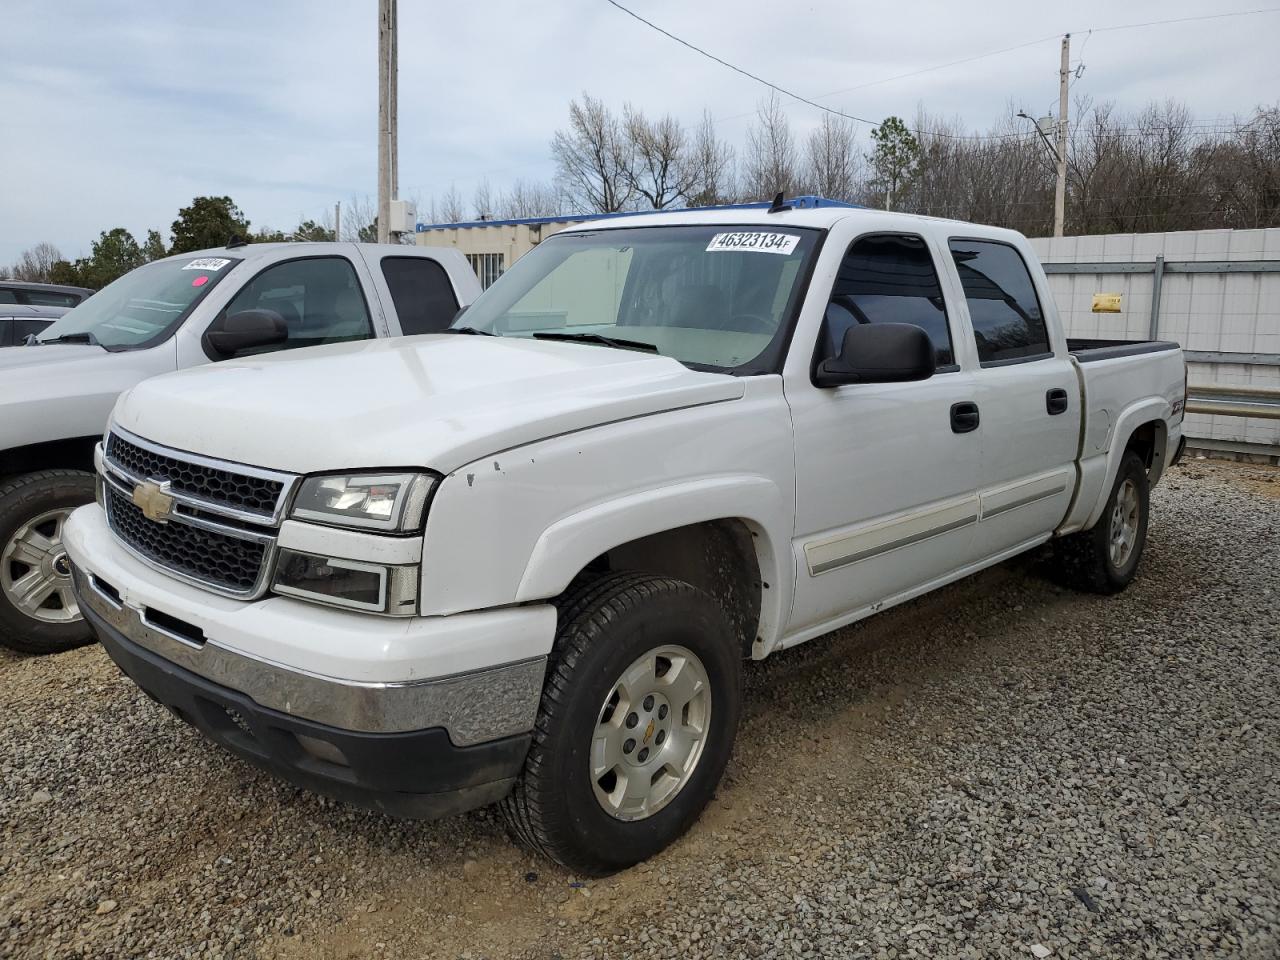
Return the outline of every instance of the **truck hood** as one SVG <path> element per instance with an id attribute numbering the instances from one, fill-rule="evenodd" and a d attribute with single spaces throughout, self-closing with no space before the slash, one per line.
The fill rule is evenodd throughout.
<path id="1" fill-rule="evenodd" d="M 20 346 L 0 349 L 0 450 L 63 438 L 100 435 L 116 397 L 141 379 L 174 369 L 174 349 L 172 343 L 144 351 L 109 352 L 100 347 L 80 344 L 53 344 L 35 347 Z"/>
<path id="2" fill-rule="evenodd" d="M 419 466 L 449 472 L 478 459 L 545 438 L 633 417 L 742 397 L 745 385 L 732 376 L 694 371 L 667 357 L 592 345 L 468 335 L 431 335 L 341 344 L 222 363 L 150 379 L 121 397 L 112 419 L 139 436 L 176 448 L 243 463 L 298 473 Z"/>

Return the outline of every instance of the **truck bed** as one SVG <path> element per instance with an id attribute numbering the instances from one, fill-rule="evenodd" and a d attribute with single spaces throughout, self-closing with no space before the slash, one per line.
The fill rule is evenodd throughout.
<path id="1" fill-rule="evenodd" d="M 1068 351 L 1081 363 L 1086 363 L 1117 358 L 1179 349 L 1179 344 L 1169 341 L 1124 340 L 1085 339 L 1067 338 Z"/>

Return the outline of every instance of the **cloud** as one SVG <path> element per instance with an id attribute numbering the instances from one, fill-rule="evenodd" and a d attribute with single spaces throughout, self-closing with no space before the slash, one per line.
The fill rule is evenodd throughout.
<path id="1" fill-rule="evenodd" d="M 10 0 L 5 9 L 6 55 L 0 59 L 0 100 L 5 118 L 5 149 L 0 152 L 0 264 L 39 240 L 52 240 L 69 256 L 83 255 L 99 232 L 121 224 L 140 236 L 153 226 L 166 233 L 179 208 L 199 194 L 230 194 L 256 226 L 291 227 L 304 217 L 317 218 L 337 201 L 376 190 L 376 4 L 371 0 L 284 0 L 215 6 L 144 2 Z M 655 33 L 599 0 L 538 4 L 500 0 L 481 5 L 400 0 L 400 178 L 402 195 L 437 196 L 455 185 L 465 198 L 485 178 L 497 189 L 515 180 L 550 177 L 549 139 L 580 92 L 695 121 L 708 108 L 729 140 L 741 141 L 764 89 Z M 753 71 L 811 97 L 1070 29 L 1200 14 L 1207 9 L 1188 0 L 1127 4 L 1085 0 L 1068 8 L 1014 2 L 878 4 L 826 0 L 797 6 L 744 0 L 632 0 L 639 13 Z M 1076 36 L 1087 70 L 1074 91 L 1132 109 L 1155 97 L 1184 99 L 1198 118 L 1244 114 L 1280 89 L 1280 73 L 1270 52 L 1280 31 L 1279 15 Z M 1056 100 L 1057 45 L 1053 42 L 832 97 L 824 103 L 868 118 L 913 114 L 918 105 L 984 130 L 1012 103 L 1040 113 Z M 800 135 L 820 119 L 813 108 L 785 103 Z"/>

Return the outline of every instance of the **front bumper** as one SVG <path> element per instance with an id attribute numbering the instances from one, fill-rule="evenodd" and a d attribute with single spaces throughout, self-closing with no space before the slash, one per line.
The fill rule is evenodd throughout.
<path id="1" fill-rule="evenodd" d="M 75 512 L 64 527 L 64 541 L 74 565 L 73 581 L 81 609 L 111 657 L 145 691 L 220 744 L 299 785 L 387 813 L 430 817 L 485 803 L 504 795 L 523 762 L 538 706 L 556 614 L 551 606 L 527 607 L 435 618 L 394 619 L 334 610 L 287 598 L 268 598 L 250 603 L 217 596 L 164 576 L 134 559 L 109 533 L 100 508 L 93 504 Z"/>
<path id="2" fill-rule="evenodd" d="M 75 579 L 82 610 L 106 650 L 123 672 L 148 694 L 212 740 L 254 764 L 298 786 L 392 816 L 427 818 L 444 816 L 497 801 L 509 792 L 528 752 L 529 732 L 469 747 L 456 747 L 442 727 L 399 733 L 364 733 L 323 725 L 261 706 L 249 697 L 214 683 L 144 648 L 108 622 L 87 599 L 93 594 L 81 574 Z"/>

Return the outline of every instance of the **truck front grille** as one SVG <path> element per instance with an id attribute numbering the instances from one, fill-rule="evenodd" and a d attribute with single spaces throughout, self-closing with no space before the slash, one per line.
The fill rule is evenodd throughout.
<path id="1" fill-rule="evenodd" d="M 298 477 L 174 450 L 113 429 L 104 447 L 101 467 L 107 523 L 117 538 L 142 560 L 171 575 L 218 593 L 249 600 L 262 594 L 267 587 L 275 554 L 278 528 Z"/>
<path id="2" fill-rule="evenodd" d="M 167 479 L 174 490 L 214 502 L 226 504 L 268 516 L 272 515 L 283 491 L 284 483 L 280 480 L 249 475 L 189 461 L 132 443 L 114 433 L 109 436 L 105 453 L 111 461 L 139 479 Z"/>
<path id="3" fill-rule="evenodd" d="M 106 489 L 108 522 L 115 534 L 135 551 L 160 566 L 212 587 L 239 594 L 248 594 L 254 591 L 261 577 L 269 545 L 250 541 L 177 522 L 159 523 L 147 519 L 142 511 L 115 487 L 108 485 Z"/>

